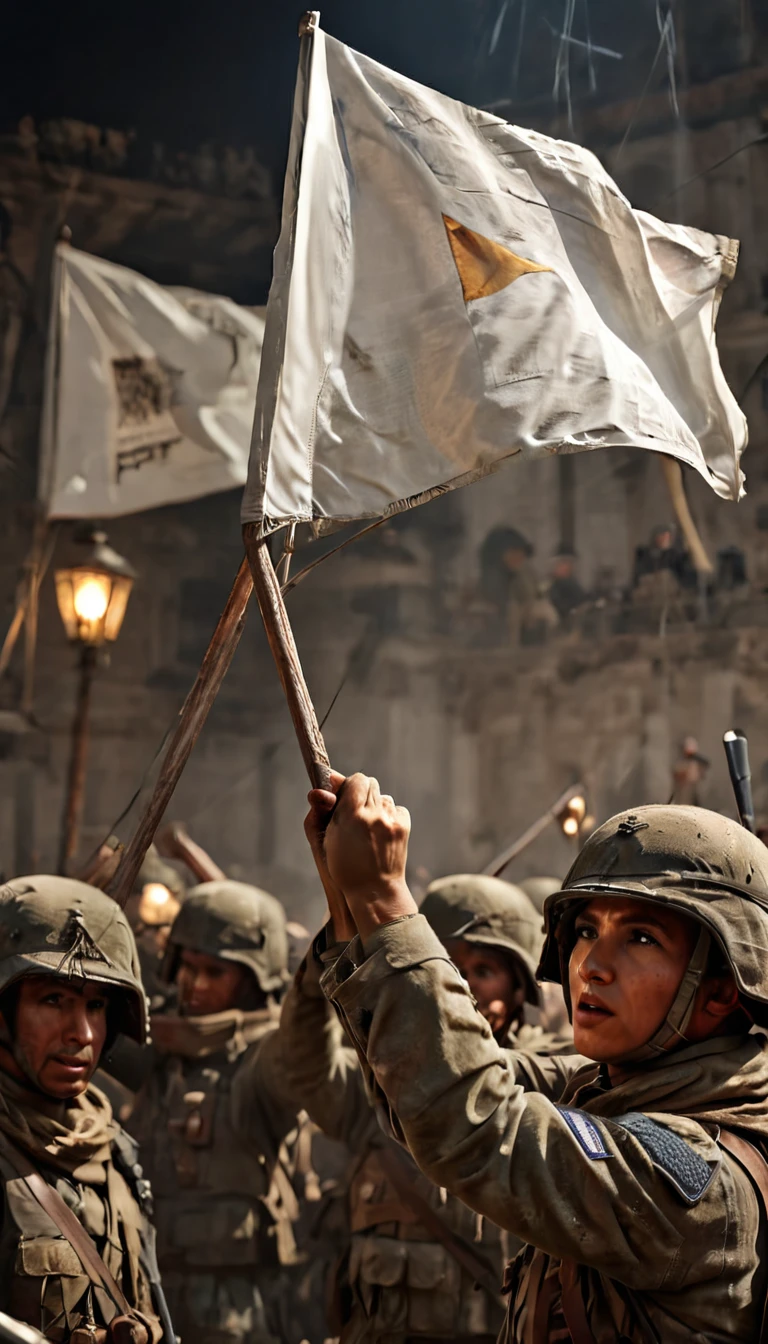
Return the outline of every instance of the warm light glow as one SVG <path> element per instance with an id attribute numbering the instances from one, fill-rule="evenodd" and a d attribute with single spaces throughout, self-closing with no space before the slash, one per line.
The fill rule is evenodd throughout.
<path id="1" fill-rule="evenodd" d="M 141 924 L 155 929 L 161 926 L 170 926 L 175 919 L 180 909 L 180 903 L 170 890 L 165 884 L 157 882 L 144 883 L 140 896 L 138 910 L 138 918 Z"/>
<path id="2" fill-rule="evenodd" d="M 162 883 L 152 882 L 145 884 L 143 891 L 143 898 L 150 903 L 160 906 L 166 903 L 171 896 L 169 888 Z"/>
<path id="3" fill-rule="evenodd" d="M 586 812 L 586 802 L 583 796 L 577 795 L 569 800 L 568 807 L 569 813 L 576 818 L 579 823 L 583 820 Z"/>
<path id="4" fill-rule="evenodd" d="M 562 828 L 565 834 L 570 837 L 574 837 L 578 834 L 579 828 L 579 822 L 575 816 L 568 816 L 563 819 Z"/>
<path id="5" fill-rule="evenodd" d="M 110 578 L 92 575 L 74 584 L 74 592 L 73 597 L 75 613 L 81 621 L 93 622 L 101 620 L 105 615 L 109 602 L 111 587 Z"/>

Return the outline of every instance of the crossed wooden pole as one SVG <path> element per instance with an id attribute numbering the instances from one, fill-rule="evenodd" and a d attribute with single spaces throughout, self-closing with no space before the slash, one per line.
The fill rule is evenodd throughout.
<path id="1" fill-rule="evenodd" d="M 330 764 L 311 697 L 305 680 L 278 578 L 271 560 L 267 539 L 259 536 L 258 524 L 248 523 L 243 532 L 246 553 L 191 690 L 180 713 L 178 725 L 167 748 L 155 786 L 107 889 L 116 901 L 124 906 L 132 891 L 142 863 L 230 665 L 241 636 L 251 593 L 255 593 L 312 787 L 324 787 L 329 781 Z"/>

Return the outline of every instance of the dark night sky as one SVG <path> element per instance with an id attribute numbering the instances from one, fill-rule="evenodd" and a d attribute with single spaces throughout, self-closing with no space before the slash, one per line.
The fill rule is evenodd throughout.
<path id="1" fill-rule="evenodd" d="M 208 138 L 231 144 L 262 144 L 272 158 L 281 156 L 287 130 L 297 51 L 297 27 L 301 0 L 148 0 L 108 4 L 98 0 L 46 7 L 13 0 L 3 20 L 4 69 L 0 78 L 0 126 L 9 131 L 26 111 L 38 119 L 64 115 L 122 129 L 135 128 L 140 138 L 163 140 L 174 148 L 193 148 Z M 325 30 L 381 60 L 451 93 L 470 94 L 466 58 L 483 0 L 388 0 L 383 6 L 370 0 L 328 0 L 321 13 Z"/>
<path id="2" fill-rule="evenodd" d="M 274 167 L 283 161 L 297 53 L 297 27 L 301 0 L 218 0 L 75 0 L 75 4 L 11 0 L 4 13 L 0 73 L 0 130 L 12 130 L 21 115 L 30 112 L 38 121 L 61 115 L 123 130 L 134 128 L 143 146 L 160 139 L 171 149 L 193 149 L 208 139 L 224 144 L 260 146 Z M 327 0 L 321 11 L 323 27 L 341 40 L 421 81 L 477 105 L 512 94 L 523 109 L 537 99 L 550 103 L 558 33 L 563 21 L 565 0 L 468 0 Z M 594 58 L 600 93 L 628 98 L 641 91 L 658 41 L 656 0 L 578 0 L 572 36 L 620 49 L 626 59 Z M 577 105 L 587 89 L 583 52 L 571 45 L 572 89 Z M 505 16 L 494 54 L 490 54 L 492 31 L 503 8 Z M 526 14 L 521 60 L 517 59 L 520 14 Z M 697 0 L 698 5 L 721 6 L 725 0 Z M 658 79 L 664 79 L 665 60 L 658 62 Z"/>

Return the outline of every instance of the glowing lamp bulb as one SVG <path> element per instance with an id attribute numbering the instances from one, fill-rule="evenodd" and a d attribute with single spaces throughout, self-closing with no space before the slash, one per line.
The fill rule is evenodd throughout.
<path id="1" fill-rule="evenodd" d="M 172 897 L 169 888 L 161 883 L 153 882 L 145 884 L 142 894 L 143 898 L 150 903 L 158 906 L 162 906 Z"/>
<path id="2" fill-rule="evenodd" d="M 570 837 L 574 837 L 578 834 L 579 828 L 579 823 L 576 817 L 572 816 L 568 816 L 563 820 L 562 827 L 564 834 Z"/>
<path id="3" fill-rule="evenodd" d="M 86 579 L 76 586 L 73 599 L 75 612 L 80 621 L 92 622 L 101 620 L 105 614 L 109 600 L 109 581 L 94 576 Z"/>
<path id="4" fill-rule="evenodd" d="M 571 798 L 569 805 L 569 810 L 572 815 L 575 816 L 578 822 L 582 821 L 586 812 L 586 801 L 583 796 L 578 794 Z"/>

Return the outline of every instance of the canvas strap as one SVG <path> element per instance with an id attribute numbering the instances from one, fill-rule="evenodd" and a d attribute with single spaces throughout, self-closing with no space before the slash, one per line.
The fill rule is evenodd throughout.
<path id="1" fill-rule="evenodd" d="M 2 1135 L 0 1142 L 5 1155 L 38 1203 L 76 1252 L 95 1285 L 103 1289 L 112 1300 L 121 1315 L 135 1317 L 135 1313 L 103 1260 L 90 1236 L 59 1194 L 21 1152 Z"/>
<path id="2" fill-rule="evenodd" d="M 768 1222 L 768 1162 L 756 1145 L 732 1131 L 721 1129 L 718 1138 L 719 1145 L 729 1153 L 748 1174 L 757 1191 L 764 1219 Z M 763 1309 L 761 1326 L 758 1338 L 759 1344 L 768 1344 L 768 1291 L 766 1294 Z"/>
<path id="3" fill-rule="evenodd" d="M 472 1249 L 464 1240 L 448 1227 L 439 1214 L 414 1186 L 414 1170 L 393 1144 L 379 1150 L 381 1164 L 403 1202 L 413 1211 L 421 1225 L 431 1232 L 460 1266 L 491 1296 L 497 1299 L 501 1296 L 501 1285 L 491 1266 Z"/>

